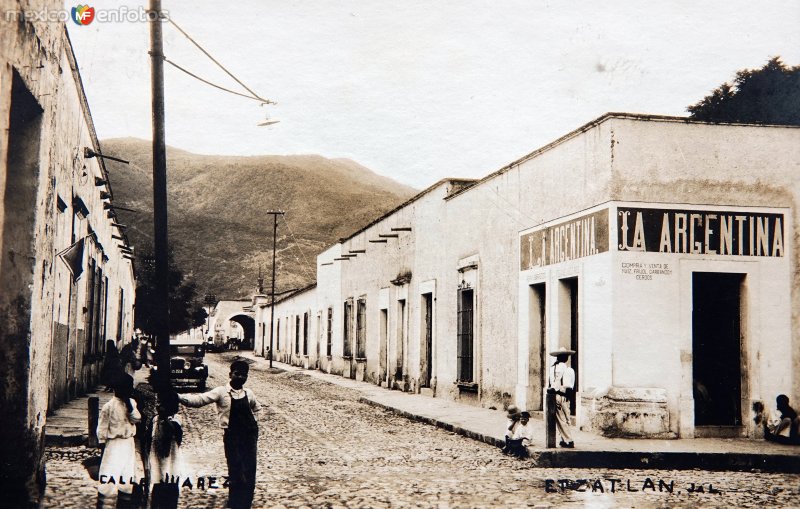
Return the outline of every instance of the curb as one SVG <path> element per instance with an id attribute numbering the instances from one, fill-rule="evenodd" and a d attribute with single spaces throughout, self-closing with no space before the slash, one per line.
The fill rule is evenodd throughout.
<path id="1" fill-rule="evenodd" d="M 787 455 L 770 455 L 743 453 L 656 452 L 602 451 L 559 451 L 539 450 L 531 452 L 531 459 L 537 467 L 556 468 L 586 468 L 684 470 L 698 469 L 712 471 L 735 471 L 781 473 L 800 473 L 800 463 L 797 456 Z"/>
<path id="2" fill-rule="evenodd" d="M 88 434 L 45 434 L 45 447 L 69 447 L 85 445 L 88 439 Z"/>
<path id="3" fill-rule="evenodd" d="M 364 397 L 360 397 L 359 402 L 383 409 L 412 420 L 435 426 L 464 436 L 479 441 L 498 447 L 504 446 L 504 441 L 491 436 L 476 432 L 433 418 L 425 417 L 392 407 Z"/>
<path id="4" fill-rule="evenodd" d="M 713 471 L 748 471 L 776 473 L 800 473 L 800 455 L 773 455 L 742 453 L 657 452 L 623 451 L 596 451 L 533 449 L 529 448 L 530 460 L 535 467 L 548 468 L 598 468 L 611 469 L 686 470 L 697 469 Z M 418 415 L 383 404 L 365 397 L 360 397 L 359 402 L 383 409 L 411 420 L 435 426 L 493 446 L 502 447 L 504 442 L 497 438 L 473 431 L 433 418 Z"/>

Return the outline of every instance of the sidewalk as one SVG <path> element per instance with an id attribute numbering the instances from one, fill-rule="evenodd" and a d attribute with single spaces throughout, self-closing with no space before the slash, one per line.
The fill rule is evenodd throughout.
<path id="1" fill-rule="evenodd" d="M 578 430 L 574 431 L 576 449 L 546 449 L 544 421 L 533 419 L 534 435 L 539 438 L 529 449 L 532 461 L 541 467 L 584 468 L 681 469 L 727 470 L 800 473 L 800 447 L 768 443 L 762 440 L 734 439 L 679 439 L 667 440 L 607 438 Z M 471 406 L 443 399 L 391 390 L 315 370 L 309 370 L 273 361 L 274 366 L 284 370 L 298 372 L 338 386 L 346 387 L 361 393 L 360 401 L 390 411 L 416 421 L 424 422 L 473 439 L 500 446 L 503 441 L 503 430 L 506 420 L 504 411 Z M 100 408 L 114 393 L 98 392 L 75 399 L 47 417 L 46 445 L 80 445 L 85 443 L 88 436 L 88 396 L 100 396 Z M 240 354 L 253 361 L 259 369 L 266 369 L 267 360 L 244 351 Z"/>
<path id="2" fill-rule="evenodd" d="M 532 419 L 535 429 L 534 436 L 540 437 L 529 449 L 532 461 L 541 467 L 584 468 L 681 469 L 727 470 L 800 473 L 800 447 L 768 443 L 762 440 L 710 438 L 661 440 L 657 439 L 639 439 L 607 438 L 578 430 L 574 432 L 576 449 L 546 449 L 545 444 L 545 426 L 543 421 Z M 498 446 L 503 443 L 503 431 L 506 421 L 505 412 L 467 405 L 447 400 L 386 389 L 366 382 L 360 382 L 315 370 L 309 370 L 273 361 L 273 366 L 289 371 L 297 371 L 329 383 L 349 388 L 361 393 L 361 402 L 388 410 L 413 420 L 424 422 L 474 439 Z M 242 356 L 254 361 L 259 368 L 267 366 L 268 361 L 249 352 L 242 352 Z"/>
<path id="3" fill-rule="evenodd" d="M 88 403 L 89 397 L 95 396 L 99 397 L 99 409 L 114 396 L 114 392 L 106 392 L 96 387 L 95 391 L 74 399 L 60 407 L 46 418 L 45 435 L 45 446 L 77 446 L 86 444 L 88 437 Z M 135 373 L 134 380 L 138 383 L 145 380 L 149 369 L 140 369 Z"/>

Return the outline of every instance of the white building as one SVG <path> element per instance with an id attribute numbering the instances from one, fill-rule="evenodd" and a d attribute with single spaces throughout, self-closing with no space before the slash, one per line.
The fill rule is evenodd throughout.
<path id="1" fill-rule="evenodd" d="M 550 351 L 562 345 L 578 351 L 571 361 L 577 372 L 578 397 L 574 409 L 579 426 L 607 433 L 655 436 L 738 436 L 755 434 L 749 410 L 756 400 L 770 404 L 778 393 L 800 398 L 798 324 L 797 214 L 800 129 L 793 127 L 709 124 L 680 118 L 609 113 L 480 180 L 443 180 L 317 256 L 317 286 L 276 303 L 274 335 L 282 338 L 281 347 L 295 346 L 278 359 L 394 388 L 489 407 L 516 405 L 541 411 Z M 269 313 L 260 313 L 256 329 L 267 331 Z"/>

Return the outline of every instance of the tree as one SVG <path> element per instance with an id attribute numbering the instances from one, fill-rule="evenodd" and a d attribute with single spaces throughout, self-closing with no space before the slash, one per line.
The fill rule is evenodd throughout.
<path id="1" fill-rule="evenodd" d="M 204 323 L 207 314 L 198 298 L 196 283 L 190 278 L 185 277 L 183 273 L 177 266 L 171 251 L 168 256 L 169 278 L 169 334 L 181 332 Z M 155 299 L 155 261 L 152 253 L 148 252 L 137 257 L 137 281 L 135 315 L 134 320 L 136 328 L 141 329 L 145 334 L 155 335 L 154 311 Z"/>
<path id="2" fill-rule="evenodd" d="M 747 69 L 738 71 L 732 85 L 725 83 L 697 103 L 686 108 L 692 119 L 705 121 L 739 123 L 761 123 L 785 125 L 800 125 L 800 66 L 788 67 L 777 57 L 773 57 L 761 69 Z"/>

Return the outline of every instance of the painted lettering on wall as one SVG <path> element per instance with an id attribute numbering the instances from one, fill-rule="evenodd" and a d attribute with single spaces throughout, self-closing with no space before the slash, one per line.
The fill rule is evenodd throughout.
<path id="1" fill-rule="evenodd" d="M 525 270 L 568 261 L 608 251 L 609 247 L 608 234 L 609 229 L 608 208 L 593 213 L 533 231 L 520 236 L 520 269 Z"/>
<path id="2" fill-rule="evenodd" d="M 625 251 L 736 256 L 782 257 L 785 255 L 783 226 L 785 222 L 783 214 L 742 211 L 720 211 L 676 210 L 620 207 L 617 214 L 618 250 Z"/>
<path id="3" fill-rule="evenodd" d="M 621 273 L 626 276 L 633 278 L 638 281 L 651 281 L 671 277 L 673 273 L 672 266 L 668 263 L 653 263 L 631 262 L 621 262 Z"/>

